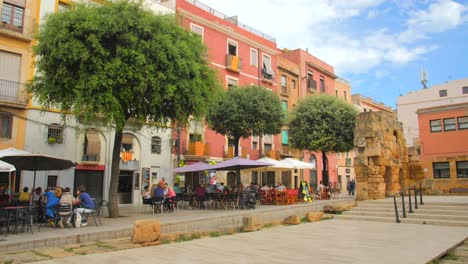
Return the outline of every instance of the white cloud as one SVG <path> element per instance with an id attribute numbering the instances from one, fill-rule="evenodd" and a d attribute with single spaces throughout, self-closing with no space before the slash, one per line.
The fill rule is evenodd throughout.
<path id="1" fill-rule="evenodd" d="M 239 15 L 239 21 L 260 30 L 277 38 L 278 47 L 291 49 L 300 48 L 304 49 L 308 48 L 311 53 L 335 67 L 335 71 L 339 74 L 350 73 L 363 73 L 373 70 L 378 70 L 379 66 L 391 64 L 402 65 L 420 58 L 438 47 L 428 43 L 418 43 L 418 40 L 432 33 L 442 32 L 456 27 L 465 22 L 464 17 L 467 7 L 450 0 L 438 0 L 396 1 L 383 5 L 384 0 L 312 0 L 260 0 L 214 1 L 204 0 L 207 4 L 228 15 Z M 391 30 L 382 26 L 370 24 L 361 28 L 353 28 L 347 27 L 348 23 L 352 19 L 363 21 L 374 18 L 378 18 L 391 12 L 395 13 L 402 12 L 405 16 L 396 16 L 402 26 L 391 25 Z M 423 1 L 432 1 L 430 5 Z M 394 19 L 391 23 L 399 23 Z M 375 19 L 371 21 L 379 22 Z"/>
<path id="2" fill-rule="evenodd" d="M 407 27 L 408 27 L 406 31 L 402 32 L 399 38 L 402 42 L 410 43 L 426 37 L 427 33 L 436 33 L 446 31 L 457 27 L 466 21 L 466 17 L 464 17 L 464 12 L 465 14 L 468 8 L 456 2 L 449 0 L 439 0 L 429 6 L 428 10 L 411 11 L 409 15 L 410 17 L 406 23 Z"/>

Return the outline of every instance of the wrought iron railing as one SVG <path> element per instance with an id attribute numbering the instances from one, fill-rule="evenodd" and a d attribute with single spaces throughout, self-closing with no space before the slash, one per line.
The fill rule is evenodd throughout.
<path id="1" fill-rule="evenodd" d="M 273 37 L 249 26 L 239 22 L 236 17 L 230 16 L 228 16 L 212 8 L 196 0 L 185 0 L 189 3 L 215 16 L 235 25 L 249 32 L 268 40 L 272 42 L 276 43 L 276 39 Z"/>
<path id="2" fill-rule="evenodd" d="M 406 208 L 405 199 L 407 196 L 408 200 L 408 204 L 409 208 L 408 213 L 414 213 L 413 208 L 412 196 L 412 192 L 414 192 L 414 209 L 418 209 L 418 191 L 419 193 L 419 197 L 420 201 L 419 205 L 424 205 L 423 200 L 423 192 L 422 181 L 420 182 L 415 184 L 410 187 L 403 190 L 402 190 L 394 195 L 393 194 L 396 223 L 400 223 L 401 222 L 399 214 L 399 208 L 398 206 L 400 202 L 401 204 L 401 209 L 403 218 L 407 218 L 406 212 Z M 398 197 L 400 198 L 400 201 L 396 202 Z M 406 197 L 405 193 L 407 193 Z"/>
<path id="3" fill-rule="evenodd" d="M 0 102 L 8 102 L 18 104 L 26 105 L 28 104 L 29 96 L 27 93 L 25 88 L 24 88 L 22 83 L 13 81 L 3 80 L 0 79 Z"/>
<path id="4" fill-rule="evenodd" d="M 15 32 L 24 34 L 31 38 L 33 37 L 36 31 L 36 21 L 34 17 L 25 16 L 24 15 L 22 20 L 19 20 L 14 17 L 14 14 L 11 14 L 4 10 L 0 7 L 0 12 L 2 16 L 0 23 L 0 28 Z"/>

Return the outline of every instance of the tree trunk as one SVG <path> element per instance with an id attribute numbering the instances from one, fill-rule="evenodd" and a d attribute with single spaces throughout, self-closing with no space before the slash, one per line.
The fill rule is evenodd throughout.
<path id="1" fill-rule="evenodd" d="M 327 186 L 328 186 L 329 182 L 328 167 L 328 160 L 326 154 L 326 152 L 322 151 L 322 160 L 323 164 L 322 175 L 322 180 L 324 185 Z"/>
<path id="2" fill-rule="evenodd" d="M 119 207 L 118 186 L 120 170 L 120 154 L 122 141 L 123 133 L 122 131 L 116 131 L 114 138 L 114 144 L 112 154 L 111 171 L 111 175 L 109 193 L 109 218 L 115 218 L 119 217 Z"/>
<path id="3" fill-rule="evenodd" d="M 234 150 L 234 157 L 238 157 L 239 155 L 239 143 L 240 137 L 236 136 L 234 138 L 235 145 Z M 240 170 L 236 170 L 236 184 L 238 187 L 241 183 L 241 179 Z"/>

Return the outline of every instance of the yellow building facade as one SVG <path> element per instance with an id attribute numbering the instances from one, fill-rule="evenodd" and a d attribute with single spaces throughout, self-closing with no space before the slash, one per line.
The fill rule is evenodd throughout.
<path id="1" fill-rule="evenodd" d="M 30 98 L 26 91 L 25 85 L 32 77 L 34 72 L 33 67 L 33 59 L 32 48 L 34 40 L 34 35 L 36 31 L 39 12 L 40 0 L 0 0 L 1 17 L 0 28 L 0 149 L 11 147 L 22 149 L 24 148 L 26 125 L 27 109 L 30 104 Z"/>

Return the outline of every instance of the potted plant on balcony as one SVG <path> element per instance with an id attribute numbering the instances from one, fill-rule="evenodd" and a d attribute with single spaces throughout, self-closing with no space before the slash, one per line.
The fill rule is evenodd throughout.
<path id="1" fill-rule="evenodd" d="M 55 144 L 57 141 L 58 140 L 54 137 L 49 137 L 47 140 L 49 144 Z"/>

